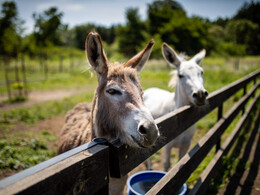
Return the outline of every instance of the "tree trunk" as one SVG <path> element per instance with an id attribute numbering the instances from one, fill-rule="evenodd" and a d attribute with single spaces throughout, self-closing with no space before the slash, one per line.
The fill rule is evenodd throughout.
<path id="1" fill-rule="evenodd" d="M 237 72 L 239 69 L 239 64 L 240 60 L 239 62 L 239 57 L 234 57 L 234 68 Z"/>
<path id="2" fill-rule="evenodd" d="M 16 58 L 15 61 L 15 79 L 18 85 L 20 85 L 19 71 L 18 64 L 18 58 Z M 22 88 L 18 86 L 18 94 L 21 98 L 22 94 L 23 89 Z"/>
<path id="3" fill-rule="evenodd" d="M 27 98 L 28 96 L 27 85 L 26 72 L 25 61 L 23 56 L 21 57 L 22 63 L 22 70 L 23 80 L 24 90 L 24 94 Z"/>
<path id="4" fill-rule="evenodd" d="M 73 53 L 71 53 L 70 56 L 70 73 L 72 74 L 74 66 L 73 55 Z"/>
<path id="5" fill-rule="evenodd" d="M 60 61 L 59 68 L 59 72 L 63 72 L 63 57 L 64 56 L 60 55 Z"/>
<path id="6" fill-rule="evenodd" d="M 47 62 L 48 58 L 47 54 L 45 55 L 44 64 L 44 68 L 45 82 L 48 78 L 48 66 Z"/>
<path id="7" fill-rule="evenodd" d="M 5 79 L 8 96 L 8 98 L 11 102 L 12 97 L 10 85 L 10 82 L 8 77 L 9 65 L 10 61 L 9 61 L 10 59 L 9 58 L 4 60 L 4 65 Z"/>

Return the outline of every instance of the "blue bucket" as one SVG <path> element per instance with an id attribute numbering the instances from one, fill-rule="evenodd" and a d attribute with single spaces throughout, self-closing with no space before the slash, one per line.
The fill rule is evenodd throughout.
<path id="1" fill-rule="evenodd" d="M 156 171 L 150 170 L 152 171 L 144 171 L 133 174 L 132 176 L 128 178 L 127 183 L 127 194 L 130 195 L 142 195 L 149 191 L 167 172 L 160 171 Z M 179 190 L 177 194 L 180 195 L 184 195 L 187 190 L 187 187 L 185 183 L 184 183 L 180 190 Z"/>

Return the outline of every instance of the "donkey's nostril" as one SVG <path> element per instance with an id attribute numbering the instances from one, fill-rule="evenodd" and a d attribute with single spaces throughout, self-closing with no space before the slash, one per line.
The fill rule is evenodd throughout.
<path id="1" fill-rule="evenodd" d="M 146 128 L 142 125 L 141 125 L 138 130 L 140 134 L 145 135 L 147 134 L 147 132 Z"/>
<path id="2" fill-rule="evenodd" d="M 208 96 L 208 92 L 206 90 L 204 93 L 205 97 L 207 97 Z"/>
<path id="3" fill-rule="evenodd" d="M 198 94 L 196 93 L 194 93 L 192 94 L 193 98 L 197 98 Z"/>

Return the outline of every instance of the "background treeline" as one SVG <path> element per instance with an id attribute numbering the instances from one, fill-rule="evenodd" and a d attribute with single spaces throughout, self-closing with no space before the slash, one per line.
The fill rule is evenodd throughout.
<path id="1" fill-rule="evenodd" d="M 87 34 L 94 29 L 101 35 L 105 45 L 108 57 L 112 55 L 117 57 L 130 56 L 134 54 L 148 42 L 151 38 L 155 39 L 156 44 L 151 57 L 157 58 L 161 57 L 160 46 L 162 42 L 166 42 L 171 45 L 178 51 L 184 51 L 189 55 L 193 55 L 201 49 L 206 48 L 209 54 L 213 55 L 230 56 L 255 55 L 260 54 L 260 2 L 245 3 L 232 18 L 219 18 L 215 21 L 211 21 L 205 18 L 194 16 L 188 17 L 180 3 L 170 0 L 163 1 L 155 1 L 148 5 L 147 19 L 143 21 L 140 16 L 138 8 L 128 8 L 125 15 L 126 19 L 126 24 L 107 27 L 89 23 L 71 28 L 61 22 L 63 15 L 62 10 L 52 7 L 42 13 L 34 13 L 32 16 L 35 22 L 33 33 L 23 36 L 23 26 L 24 22 L 19 18 L 15 2 L 9 1 L 3 2 L 2 7 L 0 21 L 0 54 L 3 59 L 7 57 L 16 57 L 21 53 L 29 55 L 30 57 L 39 56 L 43 58 L 47 58 L 47 52 L 50 52 L 52 47 L 65 47 L 76 48 L 83 50 L 85 46 L 84 42 Z"/>

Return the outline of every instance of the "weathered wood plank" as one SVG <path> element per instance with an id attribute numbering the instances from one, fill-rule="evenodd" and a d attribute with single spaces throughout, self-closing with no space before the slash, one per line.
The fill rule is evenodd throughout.
<path id="1" fill-rule="evenodd" d="M 164 194 L 172 192 L 173 193 L 182 186 L 183 183 L 187 180 L 190 175 L 197 167 L 211 149 L 217 142 L 220 137 L 224 131 L 237 115 L 252 95 L 257 89 L 260 83 L 251 89 L 249 93 L 242 98 L 234 105 L 224 117 L 217 122 L 199 142 L 196 146 L 179 161 L 151 190 L 146 194 L 160 194 L 164 193 Z"/>
<path id="2" fill-rule="evenodd" d="M 189 127 L 214 109 L 221 104 L 239 90 L 256 77 L 260 75 L 260 70 L 259 70 L 237 81 L 210 94 L 206 105 L 202 107 L 195 107 L 188 105 L 180 108 L 157 119 L 156 118 L 156 122 L 160 131 L 161 135 L 155 146 L 148 149 L 137 149 L 125 146 L 120 143 L 121 142 L 112 143 L 113 147 L 113 152 L 116 159 L 112 162 L 117 162 L 113 170 L 110 171 L 112 177 L 121 177 L 125 175 L 140 164 L 149 157 L 173 139 L 179 135 Z M 257 82 L 257 88 L 260 84 L 260 82 Z"/>
<path id="3" fill-rule="evenodd" d="M 218 108 L 218 115 L 217 119 L 218 121 L 222 118 L 223 114 L 223 102 Z M 216 145 L 216 153 L 220 148 L 221 144 L 221 140 L 220 137 Z"/>
<path id="4" fill-rule="evenodd" d="M 188 194 L 191 195 L 198 194 L 200 195 L 205 193 L 210 183 L 211 178 L 213 177 L 221 164 L 222 160 L 222 157 L 227 154 L 233 145 L 237 137 L 244 126 L 246 122 L 249 117 L 251 111 L 255 108 L 256 104 L 259 100 L 260 96 L 260 92 L 257 97 L 254 98 L 254 99 L 247 110 L 243 115 L 239 122 L 238 122 L 236 126 L 229 137 L 228 137 L 224 143 L 222 149 L 217 152 L 215 156 L 208 165 L 197 182 L 194 187 Z M 258 112 L 259 116 L 260 112 Z"/>
<path id="5" fill-rule="evenodd" d="M 0 194 L 6 194 L 4 195 L 13 194 L 93 194 L 97 193 L 101 189 L 107 189 L 109 177 L 108 176 L 108 160 L 109 156 L 108 146 L 99 145 L 95 145 L 95 146 L 86 150 L 82 150 L 74 155 L 52 164 L 52 165 L 47 167 L 41 166 L 44 168 L 35 172 L 30 171 L 30 173 L 22 174 L 27 176 L 22 178 L 17 181 L 13 182 L 9 181 L 9 182 L 2 181 L 1 189 L 0 190 Z M 16 178 L 15 174 L 12 178 Z M 28 170 L 23 171 L 27 172 Z"/>

